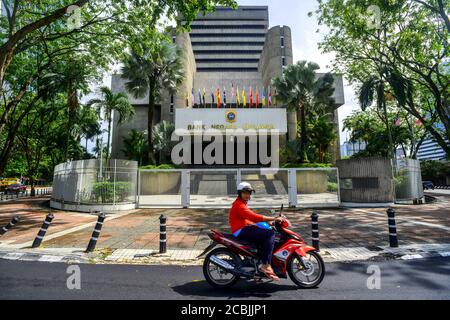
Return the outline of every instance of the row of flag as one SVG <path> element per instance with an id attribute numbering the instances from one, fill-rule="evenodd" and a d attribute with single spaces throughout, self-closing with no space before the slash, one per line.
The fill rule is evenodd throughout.
<path id="1" fill-rule="evenodd" d="M 247 96 L 247 92 L 244 86 L 242 92 L 238 86 L 235 91 L 234 84 L 231 84 L 231 92 L 230 90 L 231 99 L 227 101 L 227 92 L 225 87 L 222 92 L 220 88 L 216 89 L 211 88 L 208 101 L 207 98 L 206 88 L 198 89 L 198 95 L 195 94 L 195 90 L 193 88 L 190 97 L 186 93 L 186 106 L 193 105 L 203 106 L 212 105 L 216 105 L 219 107 L 227 107 L 227 105 L 234 106 L 238 106 L 246 107 L 248 103 L 250 108 L 257 107 L 261 104 L 264 107 L 271 107 L 276 105 L 276 101 L 275 96 L 276 92 L 272 92 L 270 85 L 267 90 L 263 87 L 261 92 L 257 86 L 254 92 L 251 86 Z"/>
<path id="2" fill-rule="evenodd" d="M 393 121 L 395 126 L 401 126 L 402 122 L 399 117 L 394 117 Z M 419 119 L 418 119 L 415 121 L 415 125 L 418 126 L 422 126 L 423 124 L 421 120 Z M 424 115 L 423 117 L 425 120 L 426 116 L 426 115 Z"/>

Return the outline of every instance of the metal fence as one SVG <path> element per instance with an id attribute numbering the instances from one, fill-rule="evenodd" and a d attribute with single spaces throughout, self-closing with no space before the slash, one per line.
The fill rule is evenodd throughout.
<path id="1" fill-rule="evenodd" d="M 131 204 L 136 203 L 137 185 L 137 162 L 121 160 L 115 160 L 101 161 L 98 159 L 76 161 L 61 164 L 55 167 L 53 185 L 53 193 L 52 200 L 64 204 L 90 205 L 97 204 Z"/>
<path id="2" fill-rule="evenodd" d="M 394 181 L 395 181 L 396 201 L 413 201 L 421 199 L 424 197 L 424 194 L 422 182 L 420 162 L 419 160 L 409 159 L 403 159 L 397 161 L 396 175 Z"/>
<path id="3" fill-rule="evenodd" d="M 165 170 L 139 170 L 138 207 L 206 207 L 229 207 L 236 197 L 236 187 L 241 181 L 246 181 L 252 184 L 256 191 L 251 201 L 252 207 L 275 207 L 288 204 L 293 207 L 300 206 L 318 207 L 335 206 L 340 204 L 338 177 L 338 168 L 309 168 L 307 169 L 199 169 Z"/>
<path id="4" fill-rule="evenodd" d="M 148 207 L 229 207 L 236 197 L 236 186 L 243 181 L 248 181 L 254 186 L 256 193 L 251 202 L 253 207 L 277 207 L 282 205 L 323 207 L 339 205 L 338 169 L 334 168 L 306 169 L 189 169 L 147 170 L 139 169 L 135 161 L 113 160 L 101 162 L 97 159 L 71 162 L 58 165 L 54 172 L 53 192 L 52 201 L 61 204 L 62 209 L 66 205 L 88 206 L 105 205 L 134 205 L 139 208 Z"/>

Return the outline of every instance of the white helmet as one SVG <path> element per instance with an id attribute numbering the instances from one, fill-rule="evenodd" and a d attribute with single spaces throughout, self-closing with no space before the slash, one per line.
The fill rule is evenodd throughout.
<path id="1" fill-rule="evenodd" d="M 244 182 L 243 182 L 239 184 L 237 189 L 238 193 L 242 192 L 243 191 L 247 191 L 253 193 L 255 193 L 255 191 L 252 187 L 250 183 Z"/>

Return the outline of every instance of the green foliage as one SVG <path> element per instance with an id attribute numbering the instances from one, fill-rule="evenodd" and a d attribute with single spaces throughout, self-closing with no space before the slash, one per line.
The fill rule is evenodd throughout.
<path id="1" fill-rule="evenodd" d="M 332 164 L 326 163 L 306 163 L 308 164 L 302 163 L 298 164 L 294 163 L 288 163 L 284 165 L 283 164 L 282 168 L 331 168 L 332 166 Z"/>
<path id="2" fill-rule="evenodd" d="M 449 88 L 450 78 L 448 59 L 450 46 L 450 22 L 448 15 L 449 5 L 448 1 L 419 1 L 415 0 L 385 1 L 379 0 L 370 2 L 357 0 L 342 1 L 338 0 L 319 1 L 318 8 L 315 12 L 320 26 L 326 26 L 327 33 L 318 47 L 325 53 L 335 53 L 333 72 L 345 74 L 349 82 L 359 88 L 360 100 L 363 109 L 371 105 L 373 101 L 381 108 L 389 95 L 392 99 L 389 103 L 399 111 L 404 111 L 412 118 L 412 122 L 420 120 L 428 132 L 446 152 L 450 156 L 450 146 L 447 142 L 450 138 Z M 378 18 L 370 8 L 371 4 L 380 9 Z M 438 123 L 442 124 L 440 129 L 434 127 Z"/>
<path id="3" fill-rule="evenodd" d="M 426 161 L 422 161 L 421 164 L 422 180 L 430 180 L 436 183 L 439 181 L 445 182 L 445 178 L 450 175 L 450 162 L 428 160 Z"/>
<path id="4" fill-rule="evenodd" d="M 282 76 L 272 80 L 272 85 L 276 92 L 275 98 L 287 106 L 289 110 L 298 112 L 300 124 L 300 137 L 299 154 L 301 162 L 309 162 L 307 155 L 308 132 L 307 131 L 307 120 L 311 113 L 315 112 L 319 114 L 327 113 L 334 110 L 334 99 L 332 96 L 334 92 L 334 86 L 333 88 L 334 79 L 332 75 L 328 73 L 316 79 L 316 71 L 321 68 L 314 62 L 300 61 L 295 64 L 290 65 L 284 70 Z M 288 152 L 288 158 L 294 155 L 290 152 Z M 289 146 L 290 149 L 295 146 Z"/>
<path id="5" fill-rule="evenodd" d="M 124 202 L 131 194 L 132 186 L 130 182 L 114 182 L 107 181 L 103 182 L 96 182 L 93 187 L 92 195 L 98 203 L 108 204 L 113 203 Z"/>
<path id="6" fill-rule="evenodd" d="M 127 159 L 137 161 L 139 166 L 143 164 L 147 160 L 148 148 L 147 140 L 144 133 L 140 132 L 135 129 L 133 129 L 129 132 L 129 136 L 123 140 L 125 148 L 121 151 L 126 155 Z"/>
<path id="7" fill-rule="evenodd" d="M 330 192 L 337 192 L 338 190 L 338 185 L 337 183 L 329 182 L 327 184 L 327 191 Z"/>
<path id="8" fill-rule="evenodd" d="M 140 168 L 140 169 L 155 170 L 164 170 L 177 169 L 181 168 L 180 166 L 171 164 L 163 164 L 161 165 L 149 165 L 141 167 Z"/>

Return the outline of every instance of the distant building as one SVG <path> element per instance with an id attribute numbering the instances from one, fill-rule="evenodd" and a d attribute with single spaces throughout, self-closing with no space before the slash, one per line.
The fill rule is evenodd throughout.
<path id="1" fill-rule="evenodd" d="M 420 147 L 417 154 L 417 159 L 422 161 L 427 160 L 445 160 L 446 158 L 446 153 L 434 140 L 430 139 L 425 141 L 424 141 Z"/>

